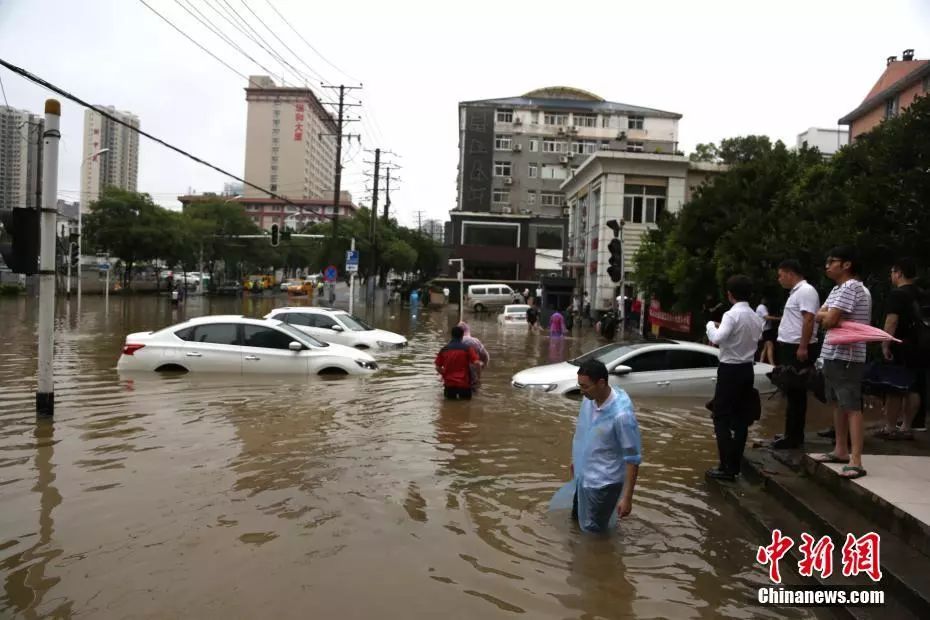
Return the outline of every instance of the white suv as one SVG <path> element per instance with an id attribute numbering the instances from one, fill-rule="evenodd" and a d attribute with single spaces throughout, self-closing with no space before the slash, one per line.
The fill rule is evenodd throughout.
<path id="1" fill-rule="evenodd" d="M 322 341 L 349 346 L 361 349 L 386 350 L 404 348 L 407 344 L 407 340 L 404 336 L 388 331 L 375 328 L 345 311 L 321 307 L 305 306 L 303 307 L 284 307 L 275 309 L 265 317 L 280 320 Z"/>

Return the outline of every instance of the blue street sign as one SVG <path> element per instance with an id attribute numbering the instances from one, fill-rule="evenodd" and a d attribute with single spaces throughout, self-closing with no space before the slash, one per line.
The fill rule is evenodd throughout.
<path id="1" fill-rule="evenodd" d="M 106 271 L 110 269 L 110 264 L 108 263 L 98 263 L 98 270 L 101 271 Z"/>
<path id="2" fill-rule="evenodd" d="M 324 278 L 327 282 L 331 282 L 335 281 L 338 277 L 338 271 L 336 267 L 330 264 L 323 272 Z"/>
<path id="3" fill-rule="evenodd" d="M 346 272 L 357 272 L 359 264 L 359 252 L 356 250 L 351 250 L 346 252 Z"/>

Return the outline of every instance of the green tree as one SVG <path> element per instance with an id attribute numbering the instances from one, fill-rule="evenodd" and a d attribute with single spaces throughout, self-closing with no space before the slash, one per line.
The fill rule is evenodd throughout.
<path id="1" fill-rule="evenodd" d="M 695 151 L 689 155 L 690 161 L 699 162 L 715 162 L 719 161 L 718 149 L 714 143 L 698 143 L 695 148 Z"/>

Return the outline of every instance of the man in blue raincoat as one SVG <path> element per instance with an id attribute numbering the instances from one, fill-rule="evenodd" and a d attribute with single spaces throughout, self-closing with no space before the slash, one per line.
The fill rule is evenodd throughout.
<path id="1" fill-rule="evenodd" d="M 641 459 L 641 437 L 632 402 L 626 392 L 621 389 L 610 386 L 606 366 L 596 359 L 583 362 L 578 371 L 578 384 L 583 398 L 573 440 L 572 457 L 572 474 L 575 484 L 572 518 L 577 520 L 581 529 L 586 532 L 606 532 L 615 506 L 619 519 L 628 516 L 632 509 L 632 498 Z"/>

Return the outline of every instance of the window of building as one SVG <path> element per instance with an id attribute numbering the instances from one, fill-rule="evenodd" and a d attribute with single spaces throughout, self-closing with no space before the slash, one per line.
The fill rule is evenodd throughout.
<path id="1" fill-rule="evenodd" d="M 573 124 L 578 127 L 596 127 L 597 123 L 597 115 L 575 114 L 573 116 Z"/>
<path id="2" fill-rule="evenodd" d="M 601 127 L 604 128 L 609 128 L 611 119 L 609 115 L 603 115 L 601 118 Z"/>
<path id="3" fill-rule="evenodd" d="M 280 134 L 280 129 L 278 128 L 274 128 L 272 131 L 273 136 L 276 136 Z"/>
<path id="4" fill-rule="evenodd" d="M 511 162 L 507 161 L 494 161 L 494 176 L 501 177 L 507 177 L 511 176 Z"/>
<path id="5" fill-rule="evenodd" d="M 922 89 L 924 93 L 930 92 L 930 76 L 928 76 L 923 79 L 922 85 Z"/>
<path id="6" fill-rule="evenodd" d="M 595 141 L 579 141 L 571 143 L 571 152 L 578 154 L 593 154 L 597 149 L 598 143 Z"/>
<path id="7" fill-rule="evenodd" d="M 538 150 L 538 140 L 534 139 L 530 139 L 532 140 L 529 140 L 529 151 L 532 152 L 537 152 Z"/>
<path id="8" fill-rule="evenodd" d="M 656 223 L 666 206 L 666 187 L 662 186 L 627 184 L 624 188 L 624 220 L 631 223 Z"/>
<path id="9" fill-rule="evenodd" d="M 626 148 L 627 152 L 644 152 L 644 146 L 643 142 L 632 141 L 634 142 L 627 142 Z"/>
<path id="10" fill-rule="evenodd" d="M 278 175 L 274 174 L 272 174 L 270 178 L 270 182 L 273 183 L 277 183 L 278 179 Z"/>
<path id="11" fill-rule="evenodd" d="M 543 152 L 557 153 L 566 152 L 566 145 L 564 142 L 549 138 L 543 139 Z"/>
<path id="12" fill-rule="evenodd" d="M 277 118 L 280 116 L 280 110 L 278 109 L 274 109 L 273 111 L 273 115 L 276 119 Z"/>
<path id="13" fill-rule="evenodd" d="M 885 107 L 884 116 L 886 119 L 892 117 L 896 115 L 898 111 L 898 96 L 887 98 L 885 102 Z"/>
<path id="14" fill-rule="evenodd" d="M 276 119 L 273 120 L 273 125 L 274 127 L 278 127 L 280 124 L 280 120 Z"/>
<path id="15" fill-rule="evenodd" d="M 278 170 L 278 166 L 274 164 L 272 165 L 271 166 L 271 171 L 273 172 L 277 172 Z"/>
<path id="16" fill-rule="evenodd" d="M 528 169 L 528 174 L 529 178 L 538 178 L 538 164 L 534 163 L 530 163 Z"/>
<path id="17" fill-rule="evenodd" d="M 271 184 L 270 185 L 270 189 L 272 192 L 276 192 L 277 190 L 277 184 L 273 183 Z"/>
<path id="18" fill-rule="evenodd" d="M 530 224 L 528 237 L 529 247 L 540 249 L 557 249 L 559 250 L 563 248 L 563 228 L 559 226 Z"/>
<path id="19" fill-rule="evenodd" d="M 564 206 L 564 196 L 558 192 L 540 192 L 540 202 L 542 206 Z"/>
<path id="20" fill-rule="evenodd" d="M 563 166 L 559 164 L 555 164 L 551 165 L 543 163 L 541 171 L 541 179 L 558 179 L 563 180 L 568 178 L 568 170 Z"/>
<path id="21" fill-rule="evenodd" d="M 502 109 L 496 111 L 496 121 L 502 123 L 513 123 L 513 110 Z"/>
<path id="22" fill-rule="evenodd" d="M 499 189 L 494 189 L 492 192 L 492 202 L 496 204 L 510 204 L 510 194 L 509 190 Z"/>
<path id="23" fill-rule="evenodd" d="M 628 129 L 633 129 L 642 130 L 644 127 L 644 116 L 632 115 L 628 117 Z"/>
<path id="24" fill-rule="evenodd" d="M 511 135 L 495 135 L 495 150 L 500 151 L 511 151 L 513 143 Z"/>
<path id="25" fill-rule="evenodd" d="M 544 124 L 546 125 L 563 126 L 567 124 L 568 116 L 567 114 L 545 113 L 544 116 Z"/>
<path id="26" fill-rule="evenodd" d="M 513 224 L 499 225 L 466 222 L 462 224 L 463 245 L 519 247 L 519 224 Z"/>
<path id="27" fill-rule="evenodd" d="M 536 191 L 528 191 L 527 196 L 527 204 L 530 205 L 535 205 L 536 203 L 536 199 L 537 195 Z"/>

